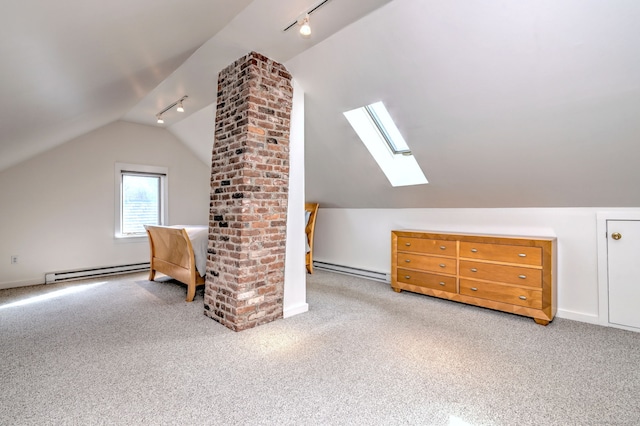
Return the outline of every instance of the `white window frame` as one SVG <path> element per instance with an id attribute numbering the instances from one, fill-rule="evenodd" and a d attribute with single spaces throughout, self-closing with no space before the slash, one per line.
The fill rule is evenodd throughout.
<path id="1" fill-rule="evenodd" d="M 122 178 L 123 174 L 129 172 L 143 175 L 147 174 L 161 177 L 160 182 L 160 219 L 162 225 L 168 224 L 168 181 L 169 175 L 167 167 L 134 164 L 117 162 L 115 165 L 115 185 L 114 189 L 115 197 L 115 210 L 114 214 L 115 220 L 115 238 L 121 239 L 140 238 L 147 238 L 146 233 L 132 234 L 122 234 L 122 202 L 123 198 Z"/>

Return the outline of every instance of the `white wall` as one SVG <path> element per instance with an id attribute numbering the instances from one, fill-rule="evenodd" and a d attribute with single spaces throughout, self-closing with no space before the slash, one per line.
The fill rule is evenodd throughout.
<path id="1" fill-rule="evenodd" d="M 293 79 L 293 101 L 290 123 L 290 159 L 288 208 L 287 217 L 287 233 L 284 284 L 283 313 L 284 318 L 308 311 L 308 305 L 306 301 L 305 237 L 304 188 L 304 92 L 301 86 Z"/>
<path id="2" fill-rule="evenodd" d="M 45 273 L 70 269 L 148 261 L 148 242 L 146 238 L 122 240 L 114 239 L 114 163 L 119 162 L 169 167 L 169 224 L 206 224 L 208 220 L 210 171 L 208 166 L 198 159 L 177 139 L 164 129 L 119 121 L 96 130 L 0 173 L 0 288 L 43 283 Z M 19 264 L 10 265 L 11 255 L 19 255 Z"/>
<path id="3" fill-rule="evenodd" d="M 314 260 L 386 273 L 390 272 L 391 241 L 390 231 L 400 229 L 412 229 L 440 231 L 557 237 L 558 246 L 558 316 L 598 324 L 598 289 L 596 214 L 600 210 L 637 212 L 637 209 L 550 208 L 483 209 L 320 209 L 317 217 L 314 250 Z"/>

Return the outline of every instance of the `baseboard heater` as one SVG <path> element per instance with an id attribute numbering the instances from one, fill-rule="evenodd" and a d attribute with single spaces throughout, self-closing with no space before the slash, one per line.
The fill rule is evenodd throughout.
<path id="1" fill-rule="evenodd" d="M 390 275 L 385 273 L 363 269 L 340 265 L 325 262 L 317 261 L 313 262 L 314 267 L 320 270 L 324 270 L 365 278 L 388 283 L 390 282 Z"/>
<path id="2" fill-rule="evenodd" d="M 64 271 L 54 272 L 45 274 L 45 283 L 47 284 L 65 281 L 84 279 L 96 277 L 121 274 L 144 271 L 148 271 L 150 267 L 150 262 L 139 263 L 114 266 L 90 268 Z"/>

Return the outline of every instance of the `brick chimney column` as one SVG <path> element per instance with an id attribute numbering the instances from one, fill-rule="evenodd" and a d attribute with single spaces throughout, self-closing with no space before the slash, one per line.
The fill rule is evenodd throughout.
<path id="1" fill-rule="evenodd" d="M 208 254 L 204 302 L 206 315 L 235 331 L 242 331 L 283 317 L 284 275 L 289 167 L 289 136 L 293 89 L 290 75 L 284 66 L 255 52 L 250 52 L 219 73 L 215 127 L 215 137 L 212 159 Z"/>

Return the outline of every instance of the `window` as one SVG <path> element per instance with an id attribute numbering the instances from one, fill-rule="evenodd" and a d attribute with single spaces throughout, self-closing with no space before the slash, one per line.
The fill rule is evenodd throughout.
<path id="1" fill-rule="evenodd" d="M 382 102 L 372 104 L 343 113 L 382 170 L 393 187 L 423 184 L 428 184 L 427 180 L 406 142 Z"/>
<path id="2" fill-rule="evenodd" d="M 116 193 L 118 197 L 116 205 L 116 218 L 115 235 L 119 238 L 137 237 L 146 236 L 144 225 L 163 225 L 167 223 L 167 168 L 161 167 L 116 163 Z"/>

